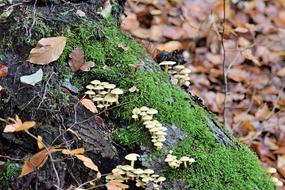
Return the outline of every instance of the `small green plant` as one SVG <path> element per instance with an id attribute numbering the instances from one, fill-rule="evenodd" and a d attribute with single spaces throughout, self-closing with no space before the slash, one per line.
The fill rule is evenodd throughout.
<path id="1" fill-rule="evenodd" d="M 9 188 L 9 187 L 11 183 L 12 178 L 18 176 L 20 172 L 21 168 L 21 166 L 19 164 L 8 161 L 2 166 L 0 166 L 0 188 Z"/>

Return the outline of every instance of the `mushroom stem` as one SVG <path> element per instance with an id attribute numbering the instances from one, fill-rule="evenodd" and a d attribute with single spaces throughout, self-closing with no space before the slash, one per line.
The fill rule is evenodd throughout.
<path id="1" fill-rule="evenodd" d="M 133 161 L 135 160 L 131 161 L 131 167 L 134 168 L 134 165 L 135 161 Z"/>
<path id="2" fill-rule="evenodd" d="M 186 161 L 182 162 L 184 163 L 184 167 L 187 168 L 187 162 Z"/>

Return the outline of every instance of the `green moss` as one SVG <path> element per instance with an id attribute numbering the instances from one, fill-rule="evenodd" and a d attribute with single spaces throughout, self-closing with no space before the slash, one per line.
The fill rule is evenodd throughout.
<path id="1" fill-rule="evenodd" d="M 21 167 L 19 164 L 13 163 L 9 161 L 4 164 L 4 165 L 0 167 L 0 187 L 3 188 L 8 188 L 10 186 L 12 178 L 18 176 L 20 171 Z"/>

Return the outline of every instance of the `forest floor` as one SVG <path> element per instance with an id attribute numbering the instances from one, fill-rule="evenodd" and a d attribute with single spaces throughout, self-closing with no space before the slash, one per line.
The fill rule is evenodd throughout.
<path id="1" fill-rule="evenodd" d="M 215 0 L 194 0 L 190 1 L 184 0 L 171 0 L 167 1 L 149 0 L 127 0 L 126 15 L 123 19 L 122 28 L 132 34 L 138 41 L 143 42 L 150 53 L 155 57 L 157 50 L 172 51 L 178 49 L 182 51 L 187 64 L 192 71 L 190 76 L 191 84 L 188 91 L 200 97 L 211 111 L 219 115 L 221 121 L 226 118 L 225 123 L 237 138 L 255 151 L 265 167 L 272 167 L 277 168 L 279 176 L 285 181 L 285 86 L 285 10 L 285 0 L 272 1 L 256 0 L 246 2 L 237 0 L 226 1 L 225 10 L 222 1 Z M 222 40 L 226 53 L 224 62 Z M 225 101 L 225 90 L 227 93 Z"/>

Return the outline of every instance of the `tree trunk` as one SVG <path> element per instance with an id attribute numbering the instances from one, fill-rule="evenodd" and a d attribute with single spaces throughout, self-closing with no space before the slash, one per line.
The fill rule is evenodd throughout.
<path id="1" fill-rule="evenodd" d="M 169 78 L 147 54 L 144 49 L 129 36 L 120 30 L 119 25 L 124 2 L 122 0 L 112 1 L 112 12 L 108 17 L 107 10 L 108 5 L 102 0 L 76 1 L 67 2 L 56 0 L 39 0 L 35 2 L 28 2 L 16 1 L 11 5 L 0 1 L 0 13 L 7 14 L 12 11 L 9 16 L 0 15 L 0 63 L 10 68 L 8 76 L 0 79 L 0 84 L 4 89 L 0 91 L 0 118 L 5 119 L 18 115 L 24 121 L 32 120 L 38 122 L 35 128 L 28 130 L 35 136 L 41 135 L 46 147 L 58 146 L 68 149 L 73 149 L 84 147 L 87 151 L 84 155 L 89 156 L 98 167 L 102 174 L 110 173 L 113 168 L 120 164 L 126 164 L 125 155 L 131 152 L 135 152 L 141 155 L 140 161 L 136 163 L 137 167 L 154 169 L 158 173 L 168 178 L 161 189 L 274 189 L 269 177 L 263 170 L 256 156 L 247 148 L 234 140 L 217 121 L 214 115 L 204 109 L 197 98 L 188 94 L 177 86 L 170 83 Z M 79 161 L 58 152 L 49 157 L 46 164 L 38 170 L 21 178 L 17 178 L 24 159 L 38 152 L 37 142 L 26 133 L 22 132 L 12 133 L 6 133 L 2 132 L 6 124 L 1 121 L 0 148 L 0 161 L 6 162 L 0 166 L 0 188 L 5 189 L 66 189 L 72 186 L 76 187 L 85 182 L 95 178 L 96 173 L 88 169 Z M 94 115 L 78 101 L 83 96 L 86 84 L 95 79 L 112 83 L 124 90 L 124 94 L 120 96 L 120 104 L 100 114 Z M 167 138 L 162 152 L 157 152 L 152 145 L 150 136 L 142 124 L 132 119 L 132 109 L 142 106 L 154 107 L 159 112 L 155 118 L 168 128 Z M 67 42 L 63 53 L 57 61 L 44 66 L 33 64 L 25 61 L 31 50 L 42 37 L 66 36 Z M 67 62 L 69 54 L 77 46 L 85 52 L 85 61 L 93 61 L 96 65 L 88 72 L 72 72 Z M 169 150 L 174 150 L 174 154 L 178 157 L 185 155 L 195 158 L 196 162 L 187 168 L 171 169 L 164 162 L 165 157 Z M 21 76 L 33 74 L 41 68 L 44 73 L 43 80 L 34 86 L 19 82 Z M 80 17 L 75 14 L 78 9 L 86 13 L 86 17 Z M 129 92 L 129 88 L 134 87 L 138 88 L 137 92 Z M 106 14 L 99 14 L 98 10 L 103 7 Z M 104 177 L 95 184 L 105 184 Z M 139 68 L 134 68 L 138 63 L 144 65 Z M 139 189 L 132 186 L 130 189 Z"/>

